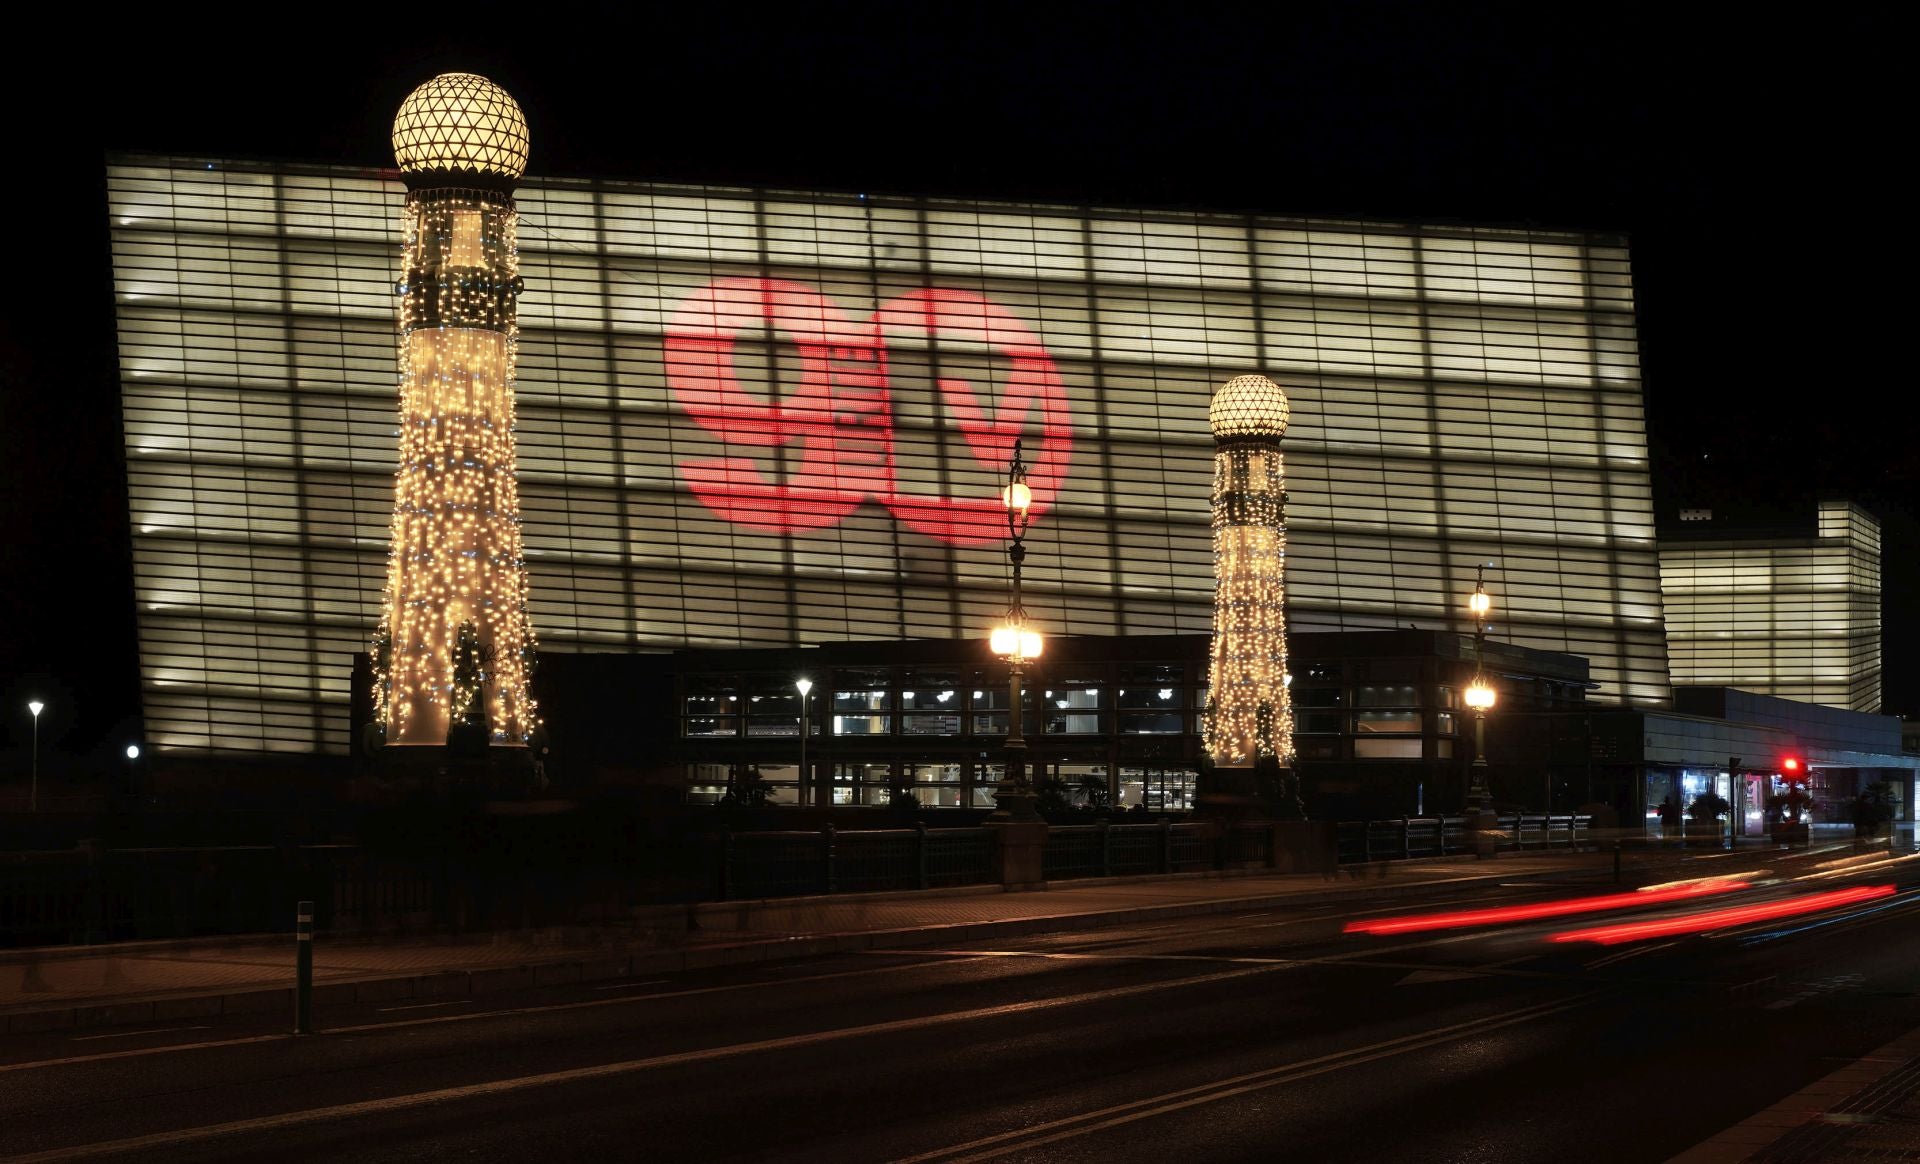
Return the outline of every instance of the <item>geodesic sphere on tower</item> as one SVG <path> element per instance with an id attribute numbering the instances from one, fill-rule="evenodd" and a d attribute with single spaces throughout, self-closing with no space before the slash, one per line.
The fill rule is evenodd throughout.
<path id="1" fill-rule="evenodd" d="M 519 106 L 505 90 L 484 77 L 466 73 L 443 73 L 418 86 L 405 98 L 395 117 L 392 134 L 395 157 L 403 174 L 438 172 L 491 176 L 517 180 L 525 173 L 529 149 L 528 125 Z"/>
<path id="2" fill-rule="evenodd" d="M 1213 395 L 1209 410 L 1209 419 L 1213 435 L 1218 439 L 1238 437 L 1280 437 L 1285 431 L 1290 415 L 1290 408 L 1285 394 L 1277 384 L 1262 375 L 1243 375 L 1232 378 Z"/>

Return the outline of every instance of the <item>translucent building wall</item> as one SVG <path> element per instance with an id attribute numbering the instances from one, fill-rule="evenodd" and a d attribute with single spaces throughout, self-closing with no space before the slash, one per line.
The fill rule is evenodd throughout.
<path id="1" fill-rule="evenodd" d="M 1288 392 L 1288 625 L 1293 631 L 1468 626 L 1463 604 L 1482 562 L 1513 642 L 1590 657 L 1601 702 L 1659 702 L 1669 691 L 1628 257 L 1623 240 L 1601 235 L 536 179 L 519 185 L 518 453 L 523 534 L 543 651 L 608 651 L 982 634 L 1005 609 L 1005 564 L 997 491 L 1016 436 L 1035 470 L 1025 605 L 1048 635 L 1205 633 L 1212 615 L 1209 392 L 1232 374 L 1262 372 Z M 108 171 L 145 711 L 159 748 L 346 751 L 350 666 L 377 618 L 393 489 L 401 184 L 392 172 L 127 156 Z"/>
<path id="2" fill-rule="evenodd" d="M 1882 707 L 1881 533 L 1877 520 L 1856 505 L 1843 501 L 1820 502 L 1811 536 L 1740 536 L 1736 533 L 1660 543 L 1660 559 L 1674 683 L 1721 686 L 1874 714 Z"/>

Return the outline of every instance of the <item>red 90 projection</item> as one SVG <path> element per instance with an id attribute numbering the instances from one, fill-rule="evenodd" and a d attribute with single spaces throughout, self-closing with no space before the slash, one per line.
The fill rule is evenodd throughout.
<path id="1" fill-rule="evenodd" d="M 1017 440 L 1035 426 L 1041 431 L 1028 479 L 1034 516 L 1047 512 L 1058 495 L 1072 451 L 1071 420 L 1062 378 L 1036 333 L 1007 309 L 971 291 L 925 288 L 890 298 L 865 320 L 855 319 L 819 291 L 799 283 L 771 278 L 722 278 L 684 299 L 669 321 L 665 342 L 666 378 L 680 406 L 710 434 L 743 450 L 743 455 L 682 461 L 680 471 L 694 495 L 725 520 L 760 532 L 789 534 L 832 527 L 869 499 L 882 503 L 910 529 L 954 545 L 980 545 L 1005 537 L 1005 512 L 996 488 Z M 999 399 L 964 378 L 937 378 L 938 400 L 987 482 L 979 495 L 945 496 L 903 491 L 895 474 L 893 405 L 888 353 L 888 339 L 932 347 L 945 340 L 985 347 L 1009 367 Z M 785 336 L 799 354 L 798 385 L 775 401 L 743 383 L 734 359 L 742 337 Z M 789 449 L 796 460 L 784 477 L 763 470 L 767 452 Z"/>

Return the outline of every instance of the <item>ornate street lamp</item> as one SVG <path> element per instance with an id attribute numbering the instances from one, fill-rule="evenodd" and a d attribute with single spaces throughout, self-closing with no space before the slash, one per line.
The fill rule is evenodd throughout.
<path id="1" fill-rule="evenodd" d="M 1021 572 L 1026 550 L 1023 539 L 1029 525 L 1032 496 L 1021 457 L 1021 444 L 1016 440 L 1001 498 L 1006 514 L 1010 540 L 1008 552 L 1011 574 L 1011 600 L 1005 620 L 991 631 L 989 643 L 992 652 L 1007 659 L 1009 667 L 1009 724 L 1003 775 L 995 790 L 996 807 L 989 820 L 1036 819 L 1033 793 L 1025 775 L 1021 679 L 1025 663 L 1041 655 L 1044 643 L 1040 632 L 1029 626 L 1021 600 Z"/>
<path id="2" fill-rule="evenodd" d="M 809 731 L 808 714 L 808 698 L 813 684 L 811 678 L 801 677 L 796 680 L 795 685 L 800 697 L 800 748 L 799 795 L 803 804 L 809 794 L 811 783 L 809 779 L 806 758 L 806 748 Z"/>
<path id="3" fill-rule="evenodd" d="M 1485 714 L 1497 703 L 1497 693 L 1484 674 L 1483 645 L 1492 603 L 1484 588 L 1484 565 L 1477 574 L 1476 588 L 1469 600 L 1469 608 L 1475 619 L 1475 675 L 1464 693 L 1465 704 L 1475 713 L 1475 754 L 1469 770 L 1467 805 L 1469 815 L 1475 819 L 1476 833 L 1484 835 L 1492 827 L 1492 799 L 1487 777 L 1488 768 L 1484 752 L 1484 732 Z"/>

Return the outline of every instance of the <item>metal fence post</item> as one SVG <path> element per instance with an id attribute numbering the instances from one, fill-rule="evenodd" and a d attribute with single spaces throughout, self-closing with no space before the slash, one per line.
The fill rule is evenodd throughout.
<path id="1" fill-rule="evenodd" d="M 1619 884 L 1621 880 L 1621 841 L 1616 839 L 1613 846 L 1613 879 L 1615 884 Z"/>
<path id="2" fill-rule="evenodd" d="M 1172 838 L 1172 824 L 1170 820 L 1163 819 L 1161 823 L 1162 837 L 1162 873 L 1173 873 Z"/>
<path id="3" fill-rule="evenodd" d="M 1108 820 L 1100 820 L 1096 824 L 1100 841 L 1100 875 L 1104 877 L 1111 876 L 1111 826 Z"/>
<path id="4" fill-rule="evenodd" d="M 923 890 L 929 888 L 928 863 L 928 828 L 924 822 L 918 822 L 916 826 L 916 849 L 917 887 Z"/>
<path id="5" fill-rule="evenodd" d="M 296 1035 L 311 1034 L 312 971 L 313 901 L 300 901 L 297 908 L 296 927 Z"/>
<path id="6" fill-rule="evenodd" d="M 1402 826 L 1401 835 L 1402 844 L 1401 849 L 1401 859 L 1411 859 L 1411 819 L 1402 817 L 1401 822 Z"/>
<path id="7" fill-rule="evenodd" d="M 836 892 L 835 863 L 835 829 L 830 821 L 823 825 L 822 834 L 824 891 L 829 894 Z"/>

